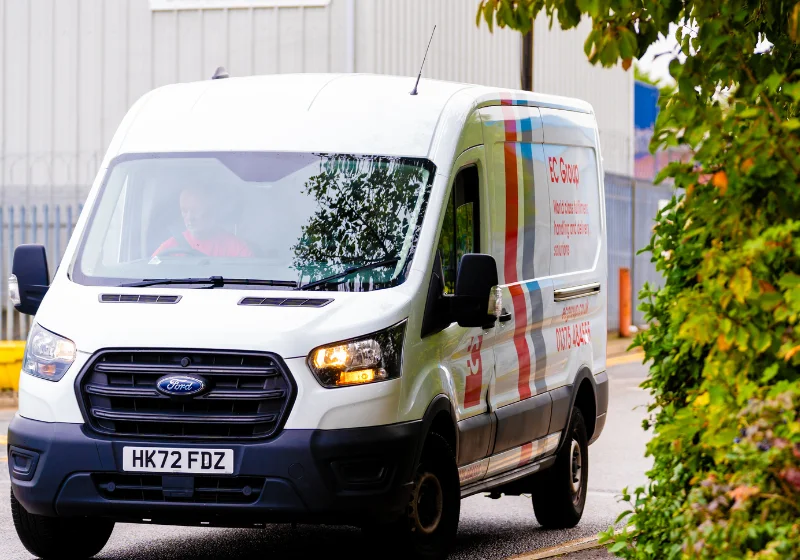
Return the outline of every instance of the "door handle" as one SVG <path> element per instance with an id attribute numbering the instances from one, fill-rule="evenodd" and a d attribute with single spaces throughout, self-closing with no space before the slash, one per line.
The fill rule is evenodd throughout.
<path id="1" fill-rule="evenodd" d="M 510 312 L 509 312 L 504 308 L 503 308 L 499 317 L 499 321 L 502 322 L 506 322 L 510 320 L 511 320 L 512 316 Z"/>
<path id="2" fill-rule="evenodd" d="M 558 302 L 599 294 L 601 290 L 601 286 L 600 283 L 594 283 L 590 284 L 582 285 L 572 287 L 554 290 L 554 301 Z"/>

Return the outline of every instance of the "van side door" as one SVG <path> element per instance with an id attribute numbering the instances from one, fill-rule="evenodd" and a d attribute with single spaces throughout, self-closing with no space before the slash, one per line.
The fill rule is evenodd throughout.
<path id="1" fill-rule="evenodd" d="M 443 367 L 449 370 L 454 387 L 459 434 L 458 465 L 462 466 L 485 458 L 488 453 L 492 430 L 492 422 L 487 401 L 487 389 L 494 372 L 494 355 L 493 348 L 495 327 L 485 328 L 465 328 L 453 323 L 435 336 L 439 337 Z M 439 234 L 437 249 L 441 259 L 446 294 L 453 294 L 460 258 L 467 253 L 487 253 L 489 244 L 490 208 L 486 186 L 486 171 L 483 146 L 477 146 L 464 151 L 454 163 L 444 216 Z M 480 477 L 479 471 L 472 471 L 461 483 L 473 481 Z"/>
<path id="2" fill-rule="evenodd" d="M 550 216 L 552 224 L 550 273 L 553 284 L 553 297 L 545 302 L 555 342 L 549 349 L 546 378 L 549 389 L 571 386 L 580 370 L 585 367 L 596 373 L 604 367 L 606 328 L 605 292 L 606 288 L 606 235 L 602 217 L 604 213 L 596 129 L 593 116 L 585 113 L 543 108 L 544 154 L 546 159 L 547 181 L 551 201 Z M 564 390 L 554 393 L 555 399 L 566 399 L 571 391 Z M 559 410 L 566 407 L 558 405 Z"/>
<path id="3" fill-rule="evenodd" d="M 501 470 L 511 465 L 520 467 L 551 450 L 540 445 L 549 432 L 551 401 L 545 378 L 547 358 L 545 302 L 552 297 L 552 283 L 548 280 L 550 261 L 549 198 L 546 181 L 541 120 L 538 108 L 522 106 L 483 107 L 484 134 L 493 192 L 492 225 L 492 253 L 498 261 L 503 303 L 503 310 L 498 324 L 495 345 L 495 378 L 489 392 L 490 407 L 496 414 L 497 430 L 492 452 L 497 455 L 496 469 Z M 490 476 L 495 465 L 489 464 Z"/>

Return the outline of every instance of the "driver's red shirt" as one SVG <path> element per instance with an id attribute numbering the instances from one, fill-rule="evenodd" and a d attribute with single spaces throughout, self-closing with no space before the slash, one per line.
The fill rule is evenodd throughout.
<path id="1" fill-rule="evenodd" d="M 249 247 L 242 241 L 233 235 L 226 232 L 222 232 L 206 239 L 196 239 L 188 230 L 182 233 L 185 239 L 191 247 L 209 256 L 220 257 L 251 257 L 253 254 Z M 164 251 L 170 249 L 180 249 L 182 247 L 174 237 L 172 237 L 160 245 L 153 254 L 153 257 Z"/>

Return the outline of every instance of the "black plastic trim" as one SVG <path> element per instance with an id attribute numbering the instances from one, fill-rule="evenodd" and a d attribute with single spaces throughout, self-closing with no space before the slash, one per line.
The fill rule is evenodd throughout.
<path id="1" fill-rule="evenodd" d="M 9 470 L 12 478 L 23 481 L 29 481 L 34 477 L 39 460 L 40 454 L 34 451 L 15 446 L 9 446 L 8 453 Z M 17 457 L 21 457 L 27 460 L 28 462 L 25 468 L 19 467 Z"/>
<path id="2" fill-rule="evenodd" d="M 545 392 L 502 407 L 496 410 L 497 422 L 497 430 L 494 445 L 492 451 L 493 455 L 522 445 L 548 435 L 552 405 L 551 397 L 549 392 Z"/>
<path id="3" fill-rule="evenodd" d="M 101 294 L 98 299 L 102 303 L 133 303 L 156 304 L 176 304 L 182 299 L 182 295 L 158 295 L 136 294 Z"/>
<path id="4" fill-rule="evenodd" d="M 431 431 L 431 427 L 436 416 L 441 412 L 445 412 L 450 416 L 453 429 L 455 433 L 455 449 L 452 450 L 458 458 L 459 446 L 456 416 L 455 411 L 448 397 L 443 394 L 439 394 L 432 400 L 423 416 L 422 423 L 422 430 L 423 436 L 419 441 L 415 456 L 415 466 L 421 458 L 425 440 Z"/>
<path id="5" fill-rule="evenodd" d="M 250 297 L 244 297 L 237 304 L 241 306 L 273 306 L 298 307 L 321 308 L 333 302 L 333 299 L 314 298 L 272 298 Z"/>
<path id="6" fill-rule="evenodd" d="M 584 380 L 588 380 L 591 385 L 596 404 L 597 394 L 597 384 L 595 379 L 591 372 L 587 367 L 583 367 L 578 372 L 572 386 L 572 390 L 570 396 L 568 411 L 569 415 L 558 448 L 555 450 L 557 455 L 566 440 L 565 436 L 568 432 L 570 428 L 569 419 L 571 419 L 571 412 L 575 405 L 578 393 Z M 595 430 L 590 437 L 589 444 L 597 439 L 595 435 L 599 436 L 596 430 L 596 420 L 595 423 Z"/>
<path id="7" fill-rule="evenodd" d="M 484 458 L 489 454 L 490 446 L 496 426 L 495 414 L 491 413 L 484 413 L 458 422 L 457 424 L 458 434 L 458 453 L 457 462 L 458 466 L 464 466 Z"/>
<path id="8" fill-rule="evenodd" d="M 574 392 L 574 385 L 566 385 L 550 391 L 552 402 L 552 410 L 550 420 L 550 426 L 548 432 L 553 433 L 564 430 L 568 422 L 570 417 L 572 396 Z"/>

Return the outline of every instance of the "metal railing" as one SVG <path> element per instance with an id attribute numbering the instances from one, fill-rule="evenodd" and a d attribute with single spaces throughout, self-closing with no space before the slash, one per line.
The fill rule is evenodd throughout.
<path id="1" fill-rule="evenodd" d="M 644 284 L 661 285 L 663 281 L 662 275 L 657 271 L 649 253 L 637 254 L 640 250 L 648 245 L 652 236 L 658 210 L 672 198 L 676 191 L 671 185 L 655 185 L 650 182 L 607 173 L 605 177 L 605 188 L 608 240 L 608 274 L 609 286 L 608 309 L 608 330 L 614 331 L 619 329 L 619 268 L 630 268 L 631 274 L 632 300 L 633 304 L 632 323 L 636 325 L 643 325 L 645 321 L 643 313 L 638 309 L 640 301 L 638 295 Z"/>
<path id="2" fill-rule="evenodd" d="M 619 306 L 619 268 L 626 267 L 631 270 L 634 309 L 633 324 L 640 325 L 645 321 L 643 315 L 638 309 L 638 292 L 645 282 L 659 284 L 662 280 L 650 259 L 650 254 L 635 255 L 649 243 L 658 207 L 670 200 L 674 192 L 671 186 L 656 186 L 649 182 L 607 173 L 605 177 L 608 238 L 608 271 L 609 285 L 608 308 L 608 330 L 618 330 Z M 83 205 L 69 202 L 47 203 L 7 204 L 0 206 L 0 292 L 2 315 L 0 322 L 0 340 L 25 339 L 31 319 L 15 311 L 8 298 L 6 280 L 11 270 L 14 247 L 24 243 L 41 243 L 46 247 L 51 275 L 60 262 Z M 28 197 L 29 201 L 37 197 Z"/>
<path id="3" fill-rule="evenodd" d="M 51 272 L 58 266 L 83 206 L 82 204 L 45 204 L 13 205 L 0 207 L 0 284 L 0 295 L 3 303 L 2 322 L 0 322 L 0 340 L 25 339 L 30 325 L 29 317 L 16 312 L 8 297 L 7 286 L 7 279 L 11 272 L 14 249 L 19 245 L 29 243 L 39 243 L 47 248 L 48 267 Z"/>

